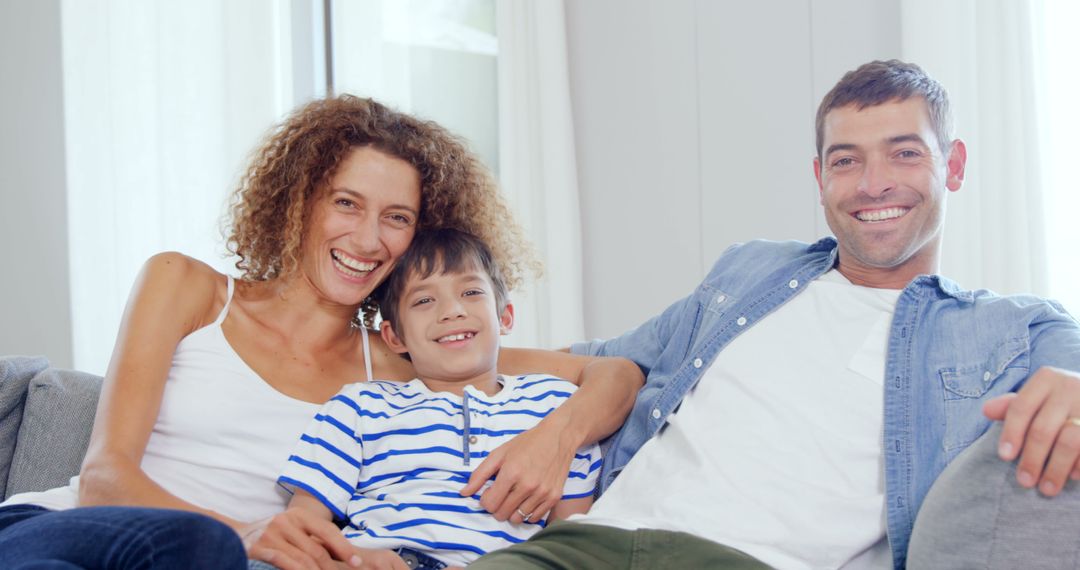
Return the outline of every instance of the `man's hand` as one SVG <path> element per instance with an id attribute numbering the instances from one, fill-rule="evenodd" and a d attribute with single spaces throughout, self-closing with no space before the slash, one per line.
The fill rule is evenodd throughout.
<path id="1" fill-rule="evenodd" d="M 534 522 L 544 519 L 561 498 L 572 460 L 581 442 L 567 441 L 564 430 L 550 416 L 533 428 L 520 434 L 492 451 L 472 474 L 468 483 L 460 492 L 463 497 L 477 493 L 490 478 L 498 473 L 494 483 L 482 493 L 480 505 L 500 521 L 509 520 L 513 523 Z"/>
<path id="2" fill-rule="evenodd" d="M 1037 484 L 1040 492 L 1050 497 L 1061 492 L 1067 477 L 1080 480 L 1080 373 L 1045 366 L 1032 374 L 1018 393 L 1002 395 L 989 401 L 983 406 L 984 414 L 990 419 L 1004 422 L 998 450 L 999 455 L 1003 460 L 1012 461 L 1019 455 L 1017 479 L 1021 486 L 1031 488 Z"/>
<path id="3" fill-rule="evenodd" d="M 356 553 L 358 549 L 349 543 L 333 523 L 302 509 L 292 508 L 271 518 L 252 523 L 240 532 L 249 557 L 272 564 L 283 570 L 306 570 L 316 568 L 320 570 L 334 570 L 342 567 L 361 568 L 365 561 Z M 383 566 L 369 566 L 374 569 Z M 338 560 L 346 562 L 339 565 Z"/>

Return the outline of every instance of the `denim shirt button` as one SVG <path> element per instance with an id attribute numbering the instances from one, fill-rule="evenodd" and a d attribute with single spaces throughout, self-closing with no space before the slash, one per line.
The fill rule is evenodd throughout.
<path id="1" fill-rule="evenodd" d="M 987 372 L 984 372 L 983 379 L 984 382 L 988 382 L 991 378 L 991 374 L 989 371 L 985 371 Z"/>
<path id="2" fill-rule="evenodd" d="M 653 409 L 652 414 L 651 414 L 654 419 L 660 419 L 661 415 L 662 415 L 661 412 L 658 408 L 654 408 L 656 409 Z"/>
<path id="3" fill-rule="evenodd" d="M 726 296 L 726 295 L 721 294 L 716 298 L 716 302 L 719 303 L 721 303 L 725 301 L 727 297 Z"/>
<path id="4" fill-rule="evenodd" d="M 747 319 L 744 317 L 739 317 L 736 322 L 738 326 L 743 326 L 747 323 Z"/>
<path id="5" fill-rule="evenodd" d="M 693 362 L 694 369 L 695 368 L 699 368 L 703 365 L 703 361 L 699 358 L 695 358 Z"/>
<path id="6" fill-rule="evenodd" d="M 797 279 L 791 279 L 788 284 L 789 288 L 793 289 L 797 288 L 799 283 Z"/>

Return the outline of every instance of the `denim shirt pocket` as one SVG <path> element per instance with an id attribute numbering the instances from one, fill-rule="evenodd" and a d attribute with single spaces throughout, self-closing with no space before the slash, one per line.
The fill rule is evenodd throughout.
<path id="1" fill-rule="evenodd" d="M 984 431 L 989 421 L 982 413 L 982 405 L 987 400 L 1010 391 L 1028 376 L 1030 366 L 1028 337 L 1024 336 L 1006 340 L 993 349 L 984 360 L 960 366 L 939 369 L 939 376 L 943 386 L 945 425 L 944 447 L 950 459 L 977 439 Z"/>
<path id="2" fill-rule="evenodd" d="M 697 303 L 697 313 L 694 317 L 693 326 L 687 329 L 692 332 L 682 356 L 684 358 L 698 348 L 698 343 L 704 338 L 710 338 L 713 332 L 717 330 L 718 321 L 722 319 L 729 308 L 733 306 L 735 299 L 728 293 L 709 285 L 701 285 L 695 295 Z"/>

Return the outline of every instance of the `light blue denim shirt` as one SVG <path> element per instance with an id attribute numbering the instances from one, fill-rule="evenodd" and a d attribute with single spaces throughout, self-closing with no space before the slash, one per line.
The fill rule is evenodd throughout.
<path id="1" fill-rule="evenodd" d="M 883 437 L 888 536 L 896 568 L 903 568 L 914 518 L 929 488 L 948 463 L 990 426 L 980 409 L 987 399 L 1018 389 L 1035 369 L 1050 365 L 1080 372 L 1080 325 L 1057 303 L 1030 296 L 999 296 L 989 291 L 965 291 L 946 277 L 922 275 L 914 279 L 900 294 L 893 319 L 886 358 Z M 573 353 L 625 357 L 637 362 L 648 377 L 623 428 L 610 440 L 600 487 L 604 491 L 644 443 L 655 435 L 720 352 L 732 340 L 800 292 L 837 263 L 837 245 L 832 237 L 815 243 L 754 241 L 729 248 L 694 292 L 639 327 L 611 340 L 575 344 Z"/>

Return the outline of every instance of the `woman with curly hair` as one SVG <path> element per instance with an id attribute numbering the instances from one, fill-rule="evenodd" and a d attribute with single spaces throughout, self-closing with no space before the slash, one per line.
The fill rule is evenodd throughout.
<path id="1" fill-rule="evenodd" d="M 289 497 L 275 482 L 297 439 L 321 403 L 356 379 L 412 379 L 413 367 L 367 331 L 378 308 L 372 296 L 419 231 L 450 227 L 480 237 L 491 249 L 511 287 L 538 265 L 487 171 L 457 138 L 435 123 L 418 120 L 367 99 L 343 96 L 309 103 L 290 116 L 257 151 L 234 196 L 229 249 L 238 256 L 238 280 L 180 253 L 157 254 L 146 263 L 134 286 L 105 379 L 90 445 L 80 475 L 67 487 L 12 497 L 0 511 L 0 567 L 59 560 L 57 567 L 243 567 L 246 557 L 268 561 L 285 570 L 364 565 L 331 522 L 282 513 Z M 462 491 L 475 494 L 496 473 L 495 483 L 483 492 L 481 504 L 499 519 L 520 522 L 521 513 L 545 513 L 556 502 L 576 449 L 617 429 L 633 401 L 640 373 L 629 361 L 595 360 L 558 353 L 505 349 L 500 357 L 499 370 L 512 374 L 545 371 L 582 383 L 582 390 L 535 428 L 492 452 Z"/>

